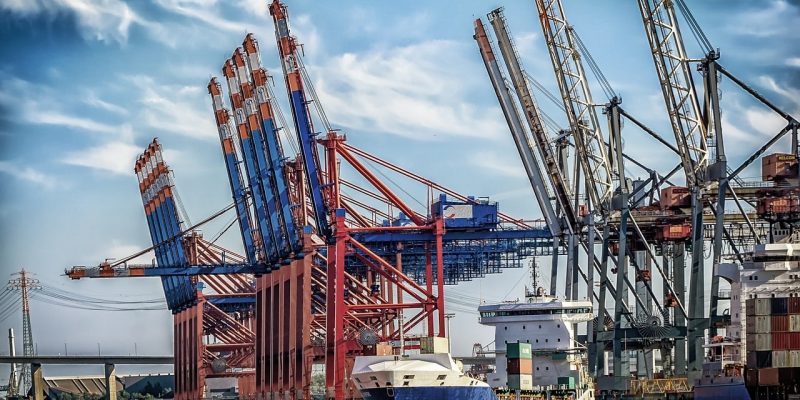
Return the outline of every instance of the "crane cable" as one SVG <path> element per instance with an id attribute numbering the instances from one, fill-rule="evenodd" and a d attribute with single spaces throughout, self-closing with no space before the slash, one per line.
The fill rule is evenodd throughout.
<path id="1" fill-rule="evenodd" d="M 698 44 L 706 55 L 713 51 L 713 47 L 710 41 L 696 20 L 683 0 L 677 0 L 675 2 L 687 22 L 694 37 Z"/>
<path id="2" fill-rule="evenodd" d="M 609 101 L 617 96 L 610 83 L 602 72 L 598 65 L 576 31 L 572 28 L 572 33 L 577 45 L 578 51 L 586 60 L 588 65 L 599 84 L 600 84 L 601 88 Z"/>

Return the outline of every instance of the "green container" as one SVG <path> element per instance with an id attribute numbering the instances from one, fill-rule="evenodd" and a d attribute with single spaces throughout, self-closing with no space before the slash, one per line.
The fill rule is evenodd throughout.
<path id="1" fill-rule="evenodd" d="M 531 359 L 532 357 L 531 345 L 528 343 L 506 343 L 506 357 L 509 359 Z"/>
<path id="2" fill-rule="evenodd" d="M 510 390 L 533 390 L 532 377 L 530 374 L 525 375 L 509 374 L 507 376 L 507 385 Z"/>
<path id="3" fill-rule="evenodd" d="M 575 378 L 573 377 L 559 377 L 558 380 L 558 386 L 565 385 L 570 389 L 575 389 Z"/>
<path id="4" fill-rule="evenodd" d="M 567 358 L 567 353 L 563 352 L 559 353 L 553 353 L 551 358 L 553 359 L 551 360 L 566 360 Z"/>

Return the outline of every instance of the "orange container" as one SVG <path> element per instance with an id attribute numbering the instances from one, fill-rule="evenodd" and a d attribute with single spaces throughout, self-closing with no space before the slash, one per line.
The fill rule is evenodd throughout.
<path id="1" fill-rule="evenodd" d="M 779 368 L 762 368 L 758 370 L 758 384 L 761 386 L 774 386 L 779 384 Z"/>
<path id="2" fill-rule="evenodd" d="M 687 224 L 677 224 L 673 225 L 665 225 L 661 227 L 659 238 L 665 240 L 672 241 L 679 240 L 683 240 L 689 238 L 691 234 L 691 225 Z"/>
<path id="3" fill-rule="evenodd" d="M 772 214 L 776 215 L 794 213 L 798 212 L 800 209 L 800 200 L 796 197 L 770 197 L 759 199 L 757 203 L 757 212 L 759 215 Z"/>
<path id="4" fill-rule="evenodd" d="M 781 332 L 776 333 L 772 333 L 772 341 L 771 345 L 773 350 L 786 350 L 790 349 L 791 345 L 791 333 Z"/>
<path id="5" fill-rule="evenodd" d="M 532 359 L 507 359 L 507 374 L 518 375 L 531 375 L 533 371 L 533 366 Z"/>
<path id="6" fill-rule="evenodd" d="M 771 318 L 771 332 L 789 332 L 789 319 L 788 315 L 773 315 Z M 774 347 L 774 341 L 773 344 Z"/>
<path id="7" fill-rule="evenodd" d="M 769 181 L 788 178 L 797 177 L 798 175 L 798 159 L 792 154 L 777 153 L 766 156 L 762 158 L 762 179 L 765 181 Z"/>
<path id="8" fill-rule="evenodd" d="M 661 190 L 660 205 L 662 209 L 686 207 L 690 206 L 691 198 L 691 193 L 687 187 L 677 186 L 672 186 Z"/>

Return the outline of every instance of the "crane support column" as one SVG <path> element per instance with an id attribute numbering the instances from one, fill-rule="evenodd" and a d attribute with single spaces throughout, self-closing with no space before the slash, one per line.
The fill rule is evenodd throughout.
<path id="1" fill-rule="evenodd" d="M 722 259 L 722 249 L 724 230 L 725 205 L 729 180 L 727 169 L 727 161 L 724 148 L 723 136 L 718 93 L 718 75 L 716 59 L 717 54 L 713 52 L 707 56 L 702 66 L 704 70 L 704 82 L 706 103 L 710 115 L 707 114 L 709 131 L 713 131 L 716 154 L 715 163 L 709 167 L 709 178 L 718 182 L 713 244 L 712 272 L 716 270 Z M 717 330 L 717 325 L 719 294 L 719 276 L 713 272 L 710 298 L 709 322 L 708 327 L 710 336 L 716 336 Z"/>

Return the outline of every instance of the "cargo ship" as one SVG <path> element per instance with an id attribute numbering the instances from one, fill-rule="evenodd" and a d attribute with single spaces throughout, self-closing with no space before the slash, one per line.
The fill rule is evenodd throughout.
<path id="1" fill-rule="evenodd" d="M 359 390 L 364 399 L 371 400 L 497 400 L 496 396 L 488 384 L 465 375 L 461 364 L 453 360 L 449 353 L 372 356 L 356 357 L 351 377 L 352 381 Z"/>
<path id="2" fill-rule="evenodd" d="M 742 265 L 741 276 L 741 293 L 732 295 L 732 305 L 731 310 L 732 316 L 742 314 L 742 303 L 744 307 L 745 322 L 739 336 L 744 339 L 746 364 L 745 381 L 752 398 L 764 399 L 781 398 L 793 398 L 800 399 L 800 243 L 772 243 L 755 246 L 754 251 Z"/>
<path id="3" fill-rule="evenodd" d="M 525 289 L 525 300 L 481 305 L 479 309 L 481 324 L 495 327 L 495 372 L 487 374 L 488 383 L 502 398 L 511 393 L 513 399 L 519 393 L 528 398 L 569 399 L 581 400 L 592 399 L 594 394 L 594 383 L 588 372 L 587 363 L 587 348 L 575 341 L 575 324 L 589 322 L 594 319 L 592 303 L 587 300 L 564 300 L 545 294 L 544 289 L 536 286 L 536 270 L 535 265 L 532 269 L 533 290 Z M 524 348 L 530 348 L 530 363 L 525 362 Z"/>

